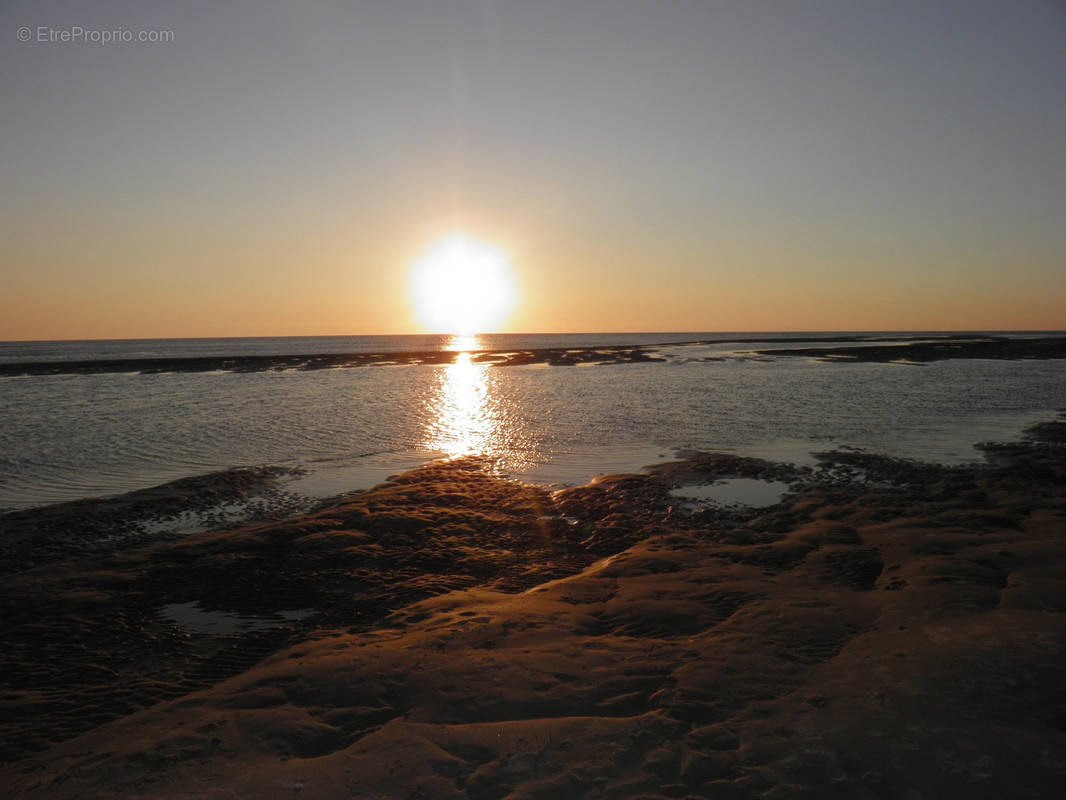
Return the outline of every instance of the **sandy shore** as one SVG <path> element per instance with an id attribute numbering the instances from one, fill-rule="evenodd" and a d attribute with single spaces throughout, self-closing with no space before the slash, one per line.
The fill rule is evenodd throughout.
<path id="1" fill-rule="evenodd" d="M 941 467 L 850 452 L 825 455 L 826 470 L 801 470 L 733 456 L 702 454 L 637 475 L 615 476 L 556 494 L 489 476 L 475 460 L 416 469 L 336 506 L 292 519 L 156 542 L 131 542 L 110 553 L 74 546 L 77 536 L 57 523 L 47 559 L 11 560 L 2 595 L 4 630 L 0 661 L 0 782 L 18 797 L 396 797 L 409 798 L 710 797 L 987 798 L 1056 796 L 1066 778 L 1066 591 L 1066 458 L 1061 421 L 1036 427 L 1026 441 L 990 448 L 988 467 Z M 773 478 L 793 485 L 782 503 L 763 510 L 687 507 L 670 494 L 672 487 L 733 476 Z M 203 608 L 278 621 L 235 637 L 191 632 L 164 610 L 195 601 Z M 294 622 L 277 615 L 297 608 L 314 613 Z M 29 533 L 11 554 L 32 552 Z"/>
<path id="2" fill-rule="evenodd" d="M 1014 339 L 999 337 L 960 339 L 949 338 L 938 341 L 923 341 L 873 345 L 851 344 L 788 349 L 771 349 L 758 351 L 761 355 L 776 356 L 811 357 L 837 361 L 876 362 L 908 362 L 917 364 L 956 359 L 988 359 L 1003 360 L 1026 359 L 1066 359 L 1066 336 L 1057 336 Z"/>
<path id="3" fill-rule="evenodd" d="M 662 348 L 683 345 L 736 345 L 778 343 L 811 343 L 812 347 L 752 351 L 759 356 L 798 356 L 857 361 L 912 361 L 916 363 L 959 358 L 1028 359 L 1066 359 L 1066 336 L 1033 337 L 1024 339 L 973 335 L 941 337 L 934 341 L 914 335 L 895 335 L 890 337 L 841 335 L 835 336 L 737 338 L 675 342 L 665 345 L 614 345 L 594 347 L 515 349 L 511 350 L 473 350 L 471 356 L 473 362 L 496 366 L 520 366 L 539 365 L 562 366 L 651 362 L 667 360 L 657 352 Z M 390 352 L 134 358 L 84 361 L 27 361 L 0 363 L 0 377 L 117 373 L 224 372 L 247 373 L 283 370 L 303 371 L 389 365 L 450 364 L 455 360 L 455 351 L 446 350 Z M 713 355 L 705 360 L 718 360 Z"/>
<path id="4" fill-rule="evenodd" d="M 202 372 L 216 371 L 246 373 L 280 370 L 304 371 L 386 365 L 437 365 L 454 363 L 457 352 L 448 350 L 414 351 L 292 355 L 257 355 L 141 358 L 81 361 L 55 361 L 0 363 L 0 377 L 9 376 L 121 373 Z M 475 362 L 498 366 L 521 366 L 533 364 L 564 366 L 582 363 L 630 363 L 663 360 L 645 346 L 605 346 L 592 348 L 549 348 L 504 351 L 474 350 L 472 357 Z"/>

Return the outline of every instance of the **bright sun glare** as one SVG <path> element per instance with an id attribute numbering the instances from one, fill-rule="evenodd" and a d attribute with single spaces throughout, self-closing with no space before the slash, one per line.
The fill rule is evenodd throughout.
<path id="1" fill-rule="evenodd" d="M 414 263 L 411 273 L 411 289 L 414 308 L 420 322 L 427 330 L 437 333 L 464 334 L 494 332 L 512 311 L 518 301 L 515 281 L 506 255 L 491 245 L 460 234 L 453 234 L 428 247 Z"/>

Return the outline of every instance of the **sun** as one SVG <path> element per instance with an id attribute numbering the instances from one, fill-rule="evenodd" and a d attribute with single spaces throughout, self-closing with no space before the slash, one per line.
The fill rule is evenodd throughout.
<path id="1" fill-rule="evenodd" d="M 502 251 L 486 243 L 456 232 L 440 240 L 425 249 L 412 265 L 410 276 L 411 296 L 415 312 L 421 324 L 426 330 L 436 333 L 459 334 L 490 333 L 495 331 L 515 308 L 517 301 L 517 289 L 508 258 Z"/>

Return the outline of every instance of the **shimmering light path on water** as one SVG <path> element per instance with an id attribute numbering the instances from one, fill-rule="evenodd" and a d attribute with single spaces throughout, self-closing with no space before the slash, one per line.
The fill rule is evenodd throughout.
<path id="1" fill-rule="evenodd" d="M 19 507 L 131 490 L 190 475 L 231 467 L 267 464 L 302 466 L 309 470 L 307 492 L 330 493 L 368 486 L 393 473 L 435 458 L 475 454 L 489 457 L 499 472 L 542 482 L 581 483 L 597 473 L 636 469 L 685 449 L 722 450 L 774 458 L 802 459 L 811 451 L 849 444 L 892 455 L 956 462 L 981 458 L 973 442 L 1016 437 L 1026 424 L 1053 417 L 1066 403 L 1066 361 L 940 361 L 921 367 L 873 363 L 834 364 L 802 358 L 754 359 L 723 355 L 735 346 L 675 346 L 661 350 L 667 361 L 574 368 L 538 366 L 501 368 L 479 364 L 469 356 L 480 342 L 455 342 L 458 354 L 449 364 L 298 372 L 66 375 L 0 379 L 0 506 Z"/>

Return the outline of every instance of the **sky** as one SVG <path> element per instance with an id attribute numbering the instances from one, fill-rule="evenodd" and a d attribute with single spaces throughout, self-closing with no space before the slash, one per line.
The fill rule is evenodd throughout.
<path id="1" fill-rule="evenodd" d="M 838 0 L 676 0 L 301 2 L 71 2 L 4 0 L 0 5 L 0 329 L 1 340 L 418 333 L 426 327 L 411 304 L 410 269 L 434 243 L 457 232 L 507 254 L 519 300 L 500 331 L 1066 330 L 1066 3 L 1059 0 Z"/>

